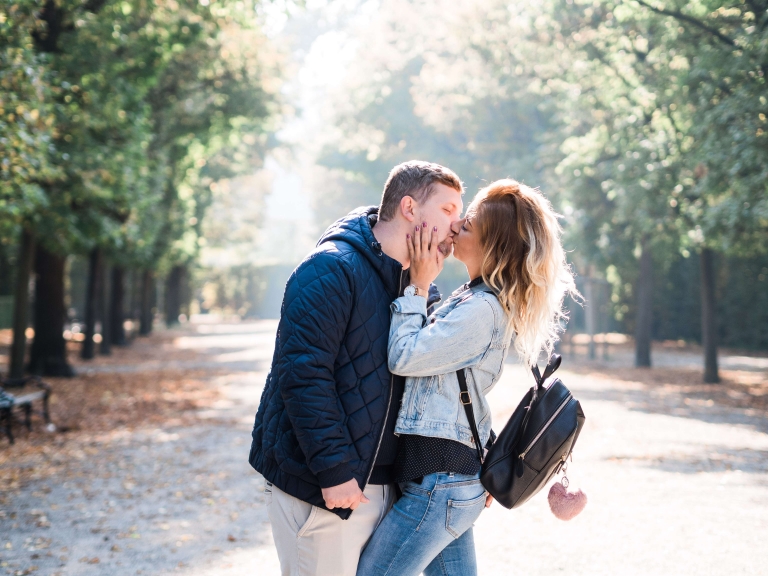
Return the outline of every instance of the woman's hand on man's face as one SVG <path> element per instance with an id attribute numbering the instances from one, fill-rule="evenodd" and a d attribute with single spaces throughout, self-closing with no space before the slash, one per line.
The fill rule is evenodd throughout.
<path id="1" fill-rule="evenodd" d="M 408 235 L 406 239 L 410 260 L 410 282 L 426 292 L 442 270 L 445 256 L 438 247 L 438 231 L 436 227 L 429 228 L 426 222 L 420 226 L 416 226 L 414 232 Z"/>

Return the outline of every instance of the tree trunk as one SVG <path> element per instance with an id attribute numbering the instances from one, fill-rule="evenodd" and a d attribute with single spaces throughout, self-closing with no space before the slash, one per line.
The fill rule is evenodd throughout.
<path id="1" fill-rule="evenodd" d="M 90 254 L 88 283 L 86 293 L 84 321 L 85 327 L 84 333 L 85 337 L 81 351 L 81 357 L 84 359 L 90 359 L 94 358 L 95 352 L 95 344 L 94 339 L 96 322 L 98 314 L 98 301 L 101 287 L 103 260 L 102 251 L 98 248 L 94 248 Z"/>
<path id="2" fill-rule="evenodd" d="M 701 278 L 702 342 L 704 353 L 704 369 L 703 382 L 708 383 L 719 383 L 719 378 L 717 352 L 717 327 L 715 297 L 715 273 L 714 252 L 710 249 L 706 248 L 701 251 Z"/>
<path id="3" fill-rule="evenodd" d="M 639 276 L 637 284 L 637 309 L 635 339 L 635 367 L 651 367 L 652 308 L 653 304 L 653 264 L 649 238 L 645 237 L 641 242 L 641 251 Z"/>
<path id="4" fill-rule="evenodd" d="M 124 300 L 124 288 L 125 276 L 123 267 L 118 266 L 114 266 L 112 270 L 111 303 L 110 301 L 110 328 L 111 344 L 121 346 L 126 345 L 126 340 L 124 326 L 124 312 L 123 308 Z"/>
<path id="5" fill-rule="evenodd" d="M 101 335 L 101 340 L 99 348 L 100 355 L 111 355 L 110 304 L 110 278 L 109 267 L 105 262 L 102 264 L 101 275 L 99 302 L 101 325 L 100 329 Z"/>
<path id="6" fill-rule="evenodd" d="M 179 324 L 179 317 L 181 313 L 182 287 L 185 274 L 185 270 L 183 266 L 174 266 L 171 270 L 167 280 L 166 293 L 166 323 L 168 327 Z"/>
<path id="7" fill-rule="evenodd" d="M 130 274 L 131 282 L 131 300 L 130 318 L 135 324 L 140 321 L 141 313 L 141 300 L 143 276 L 142 271 L 136 269 L 132 269 Z M 136 334 L 137 330 L 133 329 L 132 335 Z"/>
<path id="8" fill-rule="evenodd" d="M 13 379 L 24 377 L 24 366 L 26 347 L 26 330 L 28 326 L 29 298 L 29 282 L 32 271 L 35 250 L 33 234 L 23 227 L 21 234 L 14 299 L 13 324 L 13 336 L 10 360 L 9 377 Z"/>
<path id="9" fill-rule="evenodd" d="M 7 245 L 7 246 L 0 243 L 0 295 L 13 295 L 15 291 L 15 279 L 13 274 L 14 268 L 9 261 L 8 249 L 16 249 L 18 254 L 18 247 L 11 244 Z"/>
<path id="10" fill-rule="evenodd" d="M 36 249 L 35 268 L 37 276 L 35 288 L 34 317 L 34 328 L 35 334 L 30 357 L 30 372 L 45 376 L 59 376 L 70 377 L 74 375 L 74 371 L 67 361 L 66 352 L 66 343 L 63 336 L 63 332 L 66 315 L 64 282 L 65 264 L 65 257 L 53 253 L 38 245 Z"/>
<path id="11" fill-rule="evenodd" d="M 147 269 L 142 272 L 141 281 L 140 325 L 139 334 L 143 336 L 150 334 L 152 330 L 153 316 L 152 312 L 154 296 L 154 278 L 151 270 Z"/>

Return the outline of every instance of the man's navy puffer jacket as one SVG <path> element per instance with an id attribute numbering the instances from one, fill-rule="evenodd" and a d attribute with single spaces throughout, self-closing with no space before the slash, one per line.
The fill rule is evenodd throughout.
<path id="1" fill-rule="evenodd" d="M 267 480 L 283 491 L 313 505 L 325 507 L 320 488 L 334 486 L 354 478 L 362 488 L 367 484 L 376 456 L 389 402 L 391 382 L 387 364 L 387 351 L 391 303 L 399 294 L 404 275 L 401 264 L 383 253 L 372 232 L 378 208 L 359 208 L 331 226 L 319 241 L 317 247 L 296 269 L 287 282 L 271 371 L 267 379 L 256 416 L 249 462 Z M 349 509 L 333 509 L 341 518 L 349 518 Z"/>

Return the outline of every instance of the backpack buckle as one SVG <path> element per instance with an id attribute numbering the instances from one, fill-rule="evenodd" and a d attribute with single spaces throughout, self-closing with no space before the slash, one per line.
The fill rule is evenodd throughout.
<path id="1" fill-rule="evenodd" d="M 460 401 L 463 405 L 467 405 L 471 404 L 471 397 L 468 391 L 461 391 L 460 394 Z"/>

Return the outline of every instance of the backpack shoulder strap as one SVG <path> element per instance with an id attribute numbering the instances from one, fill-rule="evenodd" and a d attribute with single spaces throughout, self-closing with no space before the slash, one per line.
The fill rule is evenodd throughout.
<path id="1" fill-rule="evenodd" d="M 562 358 L 559 354 L 553 354 L 549 360 L 543 374 L 540 373 L 538 365 L 534 364 L 531 368 L 533 374 L 538 388 L 541 388 L 546 380 L 548 378 L 560 367 Z"/>
<path id="2" fill-rule="evenodd" d="M 484 461 L 484 453 L 476 423 L 473 409 L 471 396 L 468 390 L 465 372 L 464 369 L 457 371 L 460 390 L 460 401 L 464 408 L 474 440 L 478 456 L 481 463 Z"/>

